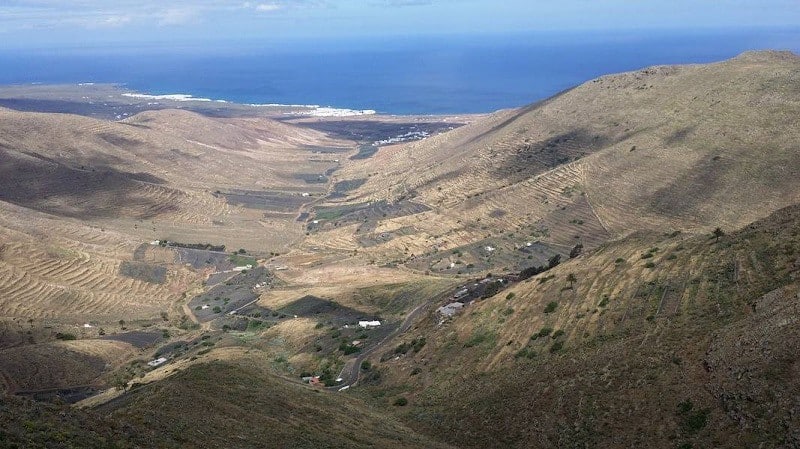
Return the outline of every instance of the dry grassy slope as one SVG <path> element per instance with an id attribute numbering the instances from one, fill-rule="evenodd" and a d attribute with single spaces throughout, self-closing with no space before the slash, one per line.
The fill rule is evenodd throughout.
<path id="1" fill-rule="evenodd" d="M 104 373 L 120 366 L 125 360 L 137 352 L 135 348 L 127 343 L 106 340 L 88 339 L 87 340 L 61 341 L 31 345 L 0 350 L 0 380 L 6 379 L 7 385 L 0 385 L 7 392 L 31 391 L 103 384 L 101 377 Z"/>
<path id="2" fill-rule="evenodd" d="M 284 250 L 303 233 L 291 214 L 287 220 L 265 218 L 263 212 L 226 204 L 224 198 L 211 194 L 215 188 L 282 189 L 299 192 L 310 187 L 292 176 L 300 171 L 323 173 L 335 164 L 309 152 L 307 145 L 342 146 L 348 143 L 332 140 L 319 133 L 264 119 L 215 120 L 184 111 L 146 112 L 117 123 L 70 115 L 23 113 L 0 108 L 0 295 L 1 339 L 7 344 L 19 341 L 21 320 L 34 319 L 38 325 L 98 323 L 157 318 L 162 311 L 170 311 L 192 282 L 199 282 L 198 274 L 177 266 L 170 266 L 164 283 L 154 283 L 120 275 L 120 269 L 141 243 L 164 237 L 189 243 L 210 242 L 257 250 Z M 157 262 L 170 265 L 170 254 L 161 254 Z"/>
<path id="3" fill-rule="evenodd" d="M 118 423 L 98 414 L 83 410 L 76 410 L 64 405 L 37 402 L 11 396 L 4 398 L 0 405 L 0 444 L 5 448 L 48 449 L 73 447 L 87 449 L 113 449 L 153 447 L 180 447 L 176 444 L 169 445 L 165 443 L 156 446 L 157 439 L 145 429 L 132 427 L 129 423 Z"/>
<path id="4" fill-rule="evenodd" d="M 639 233 L 569 261 L 478 304 L 469 306 L 451 322 L 438 326 L 433 316 L 404 339 L 423 335 L 428 343 L 420 352 L 379 364 L 384 383 L 370 388 L 375 393 L 406 394 L 415 406 L 403 416 L 413 425 L 462 447 L 552 447 L 556 446 L 671 447 L 687 442 L 699 447 L 742 447 L 764 443 L 772 447 L 796 447 L 800 442 L 798 360 L 800 303 L 800 206 L 793 206 L 717 241 L 705 235 L 689 237 Z M 680 403 L 688 399 L 694 404 L 692 412 L 680 412 Z M 558 304 L 552 313 L 544 312 L 549 302 Z M 567 278 L 571 272 L 577 279 L 572 289 Z M 551 333 L 533 338 L 547 327 Z"/>
<path id="5" fill-rule="evenodd" d="M 121 275 L 122 264 L 133 259 L 134 252 L 141 242 L 122 233 L 73 222 L 5 203 L 0 203 L 0 293 L 3 299 L 0 303 L 2 341 L 7 344 L 13 339 L 11 335 L 21 333 L 28 328 L 27 320 L 33 320 L 37 327 L 66 325 L 77 326 L 87 323 L 100 324 L 114 322 L 122 318 L 130 321 L 159 319 L 160 313 L 172 310 L 184 291 L 192 284 L 200 282 L 200 275 L 182 267 L 168 264 L 164 281 L 160 283 Z"/>
<path id="6" fill-rule="evenodd" d="M 252 354 L 233 359 L 196 364 L 162 381 L 147 385 L 103 406 L 98 409 L 116 420 L 151 429 L 166 442 L 176 442 L 187 448 L 207 448 L 230 447 L 244 448 L 275 447 L 311 448 L 324 447 L 350 448 L 371 447 L 415 448 L 420 447 L 448 447 L 415 433 L 395 419 L 365 407 L 363 403 L 341 394 L 315 390 L 309 387 L 286 382 L 270 374 L 268 364 L 262 357 Z"/>
<path id="7" fill-rule="evenodd" d="M 315 177 L 337 166 L 332 155 L 315 154 L 308 148 L 314 146 L 348 148 L 349 142 L 330 139 L 320 132 L 302 129 L 267 119 L 213 119 L 184 111 L 163 111 L 145 112 L 121 122 L 111 122 L 63 114 L 40 114 L 0 110 L 0 200 L 58 216 L 88 221 L 104 228 L 119 230 L 143 240 L 166 238 L 182 241 L 219 243 L 261 251 L 285 250 L 302 237 L 302 226 L 294 221 L 294 211 L 266 217 L 264 211 L 229 205 L 215 190 L 235 189 L 280 191 L 290 204 L 295 204 L 302 192 L 325 192 L 325 184 L 307 184 L 302 175 Z M 274 207 L 283 211 L 287 206 L 278 199 Z"/>
<path id="8" fill-rule="evenodd" d="M 716 64 L 650 68 L 628 73 L 604 76 L 520 111 L 506 111 L 451 132 L 423 141 L 383 149 L 371 160 L 349 165 L 337 175 L 342 179 L 369 179 L 351 195 L 353 202 L 410 196 L 434 208 L 434 212 L 394 220 L 395 227 L 412 226 L 417 233 L 401 243 L 438 242 L 436 236 L 465 234 L 449 240 L 463 243 L 483 237 L 486 229 L 515 230 L 533 222 L 549 229 L 551 242 L 567 244 L 580 234 L 587 247 L 637 229 L 680 229 L 700 232 L 719 225 L 729 229 L 739 227 L 799 200 L 800 130 L 793 124 L 800 113 L 800 58 L 790 53 L 758 51 Z"/>

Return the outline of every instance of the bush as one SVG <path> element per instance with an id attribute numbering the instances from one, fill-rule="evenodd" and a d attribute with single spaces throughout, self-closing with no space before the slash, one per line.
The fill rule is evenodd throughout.
<path id="1" fill-rule="evenodd" d="M 557 341 L 550 347 L 549 352 L 551 353 L 555 353 L 563 349 L 563 342 L 559 341 Z"/>
<path id="2" fill-rule="evenodd" d="M 361 370 L 365 371 L 369 371 L 372 367 L 371 362 L 368 360 L 363 360 L 361 364 Z"/>
<path id="3" fill-rule="evenodd" d="M 221 309 L 219 306 L 215 306 L 212 310 L 213 312 L 219 314 L 217 313 L 221 313 L 222 310 Z"/>
<path id="4" fill-rule="evenodd" d="M 655 267 L 655 263 L 651 261 L 650 261 L 645 264 L 645 268 L 649 268 L 651 269 Z"/>
<path id="5" fill-rule="evenodd" d="M 398 406 L 405 406 L 408 404 L 408 400 L 404 397 L 399 397 L 394 401 L 393 405 Z"/>
<path id="6" fill-rule="evenodd" d="M 361 351 L 360 347 L 349 344 L 344 343 L 344 342 L 340 344 L 339 348 L 342 352 L 343 350 L 344 355 L 348 355 L 356 353 Z"/>
<path id="7" fill-rule="evenodd" d="M 555 339 L 556 339 L 564 335 L 565 332 L 563 330 L 559 329 L 552 334 L 552 338 Z"/>
<path id="8" fill-rule="evenodd" d="M 544 313 L 551 313 L 555 311 L 558 305 L 558 303 L 554 301 L 552 301 L 548 303 L 544 310 Z"/>
<path id="9" fill-rule="evenodd" d="M 76 340 L 77 338 L 74 334 L 57 332 L 55 337 L 56 339 L 61 340 L 69 341 L 72 340 Z"/>
<path id="10" fill-rule="evenodd" d="M 506 295 L 506 300 L 510 300 L 514 298 L 515 297 L 515 293 L 513 292 L 511 292 Z"/>

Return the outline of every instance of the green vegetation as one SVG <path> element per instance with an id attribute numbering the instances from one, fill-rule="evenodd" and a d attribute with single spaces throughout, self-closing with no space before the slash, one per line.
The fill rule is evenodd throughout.
<path id="1" fill-rule="evenodd" d="M 539 338 L 545 337 L 551 334 L 553 330 L 553 329 L 548 327 L 544 327 L 537 333 L 533 334 L 530 338 L 532 340 L 536 340 Z"/>
<path id="2" fill-rule="evenodd" d="M 393 403 L 394 406 L 405 406 L 409 403 L 408 402 L 407 398 L 400 396 L 402 397 L 398 397 Z"/>
<path id="3" fill-rule="evenodd" d="M 339 347 L 339 350 L 343 352 L 345 356 L 346 355 L 350 355 L 361 351 L 360 347 L 342 342 Z"/>
<path id="4" fill-rule="evenodd" d="M 63 333 L 60 332 L 56 333 L 55 338 L 59 340 L 66 340 L 64 341 L 76 340 L 77 338 L 74 334 L 68 333 Z"/>
<path id="5" fill-rule="evenodd" d="M 550 313 L 554 312 L 557 308 L 558 307 L 558 303 L 554 301 L 550 301 L 546 306 L 544 310 L 544 313 Z"/>
<path id="6" fill-rule="evenodd" d="M 695 410 L 693 402 L 689 399 L 686 400 L 678 404 L 678 415 L 681 420 L 681 427 L 685 432 L 690 434 L 695 433 L 705 428 L 708 422 L 708 418 L 710 413 L 709 409 Z"/>
<path id="7" fill-rule="evenodd" d="M 469 348 L 481 345 L 485 345 L 490 346 L 494 345 L 496 340 L 496 336 L 495 332 L 484 329 L 475 329 L 469 339 L 464 343 L 464 347 Z"/>
<path id="8" fill-rule="evenodd" d="M 234 265 L 240 267 L 250 265 L 254 267 L 257 265 L 256 259 L 253 257 L 245 255 L 238 253 L 234 253 L 229 257 L 229 261 Z"/>

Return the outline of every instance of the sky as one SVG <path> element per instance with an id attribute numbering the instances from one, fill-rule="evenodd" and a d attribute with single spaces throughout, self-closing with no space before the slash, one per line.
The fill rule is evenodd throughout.
<path id="1" fill-rule="evenodd" d="M 800 27 L 800 0 L 257 0 L 251 1 L 193 0 L 0 0 L 0 48 L 52 48 L 87 45 L 102 46 L 122 43 L 205 42 L 246 39 L 265 42 L 298 39 L 372 38 L 386 36 L 405 36 L 447 34 L 499 34 L 508 32 L 634 30 L 684 28 L 697 29 L 762 27 Z"/>

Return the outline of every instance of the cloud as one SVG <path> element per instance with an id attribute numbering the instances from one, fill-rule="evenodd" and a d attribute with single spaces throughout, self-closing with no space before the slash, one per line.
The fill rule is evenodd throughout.
<path id="1" fill-rule="evenodd" d="M 187 8 L 172 8 L 161 11 L 158 15 L 158 21 L 159 25 L 167 26 L 174 25 L 181 25 L 196 21 L 199 17 L 199 12 L 197 9 L 185 7 Z"/>
<path id="2" fill-rule="evenodd" d="M 270 12 L 282 9 L 282 6 L 274 3 L 266 3 L 264 4 L 259 4 L 255 6 L 255 10 L 261 12 Z"/>
<path id="3" fill-rule="evenodd" d="M 427 6 L 433 4 L 433 0 L 383 0 L 377 3 L 378 5 L 394 7 L 415 6 Z"/>
<path id="4" fill-rule="evenodd" d="M 100 27 L 106 27 L 113 28 L 123 26 L 131 22 L 132 21 L 132 17 L 128 15 L 112 15 L 114 16 L 109 16 L 101 20 L 97 25 Z"/>

